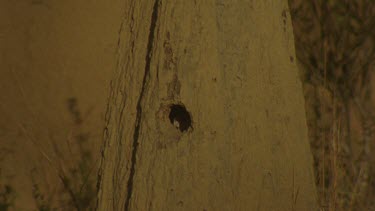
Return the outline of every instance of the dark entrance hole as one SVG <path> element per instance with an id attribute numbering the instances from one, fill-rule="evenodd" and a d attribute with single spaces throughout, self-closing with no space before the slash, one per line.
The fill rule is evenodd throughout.
<path id="1" fill-rule="evenodd" d="M 174 104 L 170 106 L 170 110 L 169 117 L 171 124 L 172 124 L 178 129 L 182 132 L 184 132 L 188 130 L 192 123 L 190 114 L 189 113 L 186 109 L 185 106 L 178 104 Z"/>

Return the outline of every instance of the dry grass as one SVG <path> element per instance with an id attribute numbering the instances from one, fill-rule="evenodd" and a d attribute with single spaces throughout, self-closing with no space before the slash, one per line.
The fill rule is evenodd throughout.
<path id="1" fill-rule="evenodd" d="M 90 110 L 83 115 L 79 107 L 77 98 L 72 97 L 67 100 L 67 110 L 70 115 L 72 122 L 71 131 L 69 137 L 65 140 L 55 140 L 51 134 L 49 139 L 45 142 L 36 138 L 32 127 L 27 128 L 17 120 L 12 120 L 19 123 L 19 127 L 28 142 L 36 149 L 39 156 L 38 162 L 40 160 L 44 162 L 39 162 L 33 167 L 30 173 L 30 178 L 32 185 L 32 195 L 38 211 L 63 210 L 93 210 L 95 205 L 96 193 L 95 187 L 96 183 L 96 176 L 97 162 L 92 155 L 89 140 L 91 135 L 83 129 L 85 125 L 85 121 L 90 115 Z M 38 125 L 42 125 L 39 118 L 27 103 L 27 99 L 23 85 L 19 82 L 17 73 L 11 70 L 14 81 L 25 103 L 25 107 L 31 115 L 34 124 Z M 0 206 L 3 204 L 12 207 L 15 198 L 9 198 L 11 195 L 8 190 L 4 203 L 0 202 Z M 49 133 L 48 127 L 44 132 Z M 48 178 L 52 176 L 56 178 Z"/>
<path id="2" fill-rule="evenodd" d="M 374 113 L 374 94 L 371 89 L 373 74 L 373 63 L 375 55 L 375 2 L 370 0 L 351 1 L 347 0 L 289 0 L 294 31 L 297 57 L 300 63 L 301 75 L 304 85 L 304 89 L 310 141 L 314 159 L 314 164 L 320 204 L 322 210 L 375 210 L 374 202 L 375 193 L 374 170 L 372 166 L 374 159 L 371 155 L 374 145 L 373 128 L 375 124 Z"/>
<path id="3" fill-rule="evenodd" d="M 50 141 L 53 148 L 53 154 L 57 159 L 53 160 L 43 149 L 32 134 L 24 128 L 22 129 L 30 142 L 39 152 L 41 156 L 47 164 L 53 170 L 61 185 L 59 189 L 49 187 L 49 184 L 40 179 L 36 178 L 42 174 L 39 169 L 33 169 L 35 174 L 31 174 L 31 178 L 33 186 L 33 197 L 39 210 L 47 211 L 52 210 L 90 210 L 94 209 L 96 194 L 95 185 L 97 161 L 94 161 L 89 147 L 89 134 L 82 131 L 81 126 L 84 123 L 79 110 L 76 98 L 70 98 L 67 103 L 68 110 L 71 115 L 74 125 L 70 138 L 66 140 L 67 153 L 61 148 L 62 143 L 58 143 L 51 138 Z"/>
<path id="4" fill-rule="evenodd" d="M 15 199 L 15 193 L 13 187 L 5 182 L 4 176 L 3 174 L 3 170 L 0 166 L 0 211 L 7 210 L 13 207 Z M 8 150 L 0 149 L 0 164 L 2 163 L 4 158 L 9 152 Z"/>
<path id="5" fill-rule="evenodd" d="M 32 127 L 26 128 L 23 124 L 19 123 L 18 125 L 26 139 L 37 151 L 38 156 L 37 160 L 43 162 L 37 162 L 30 172 L 30 180 L 32 184 L 32 197 L 35 202 L 37 210 L 41 211 L 60 210 L 90 210 L 94 209 L 96 194 L 95 186 L 97 161 L 93 159 L 89 142 L 90 134 L 83 131 L 85 117 L 82 117 L 78 104 L 77 99 L 71 98 L 67 100 L 67 109 L 72 119 L 73 124 L 69 138 L 64 141 L 58 140 L 54 140 L 51 135 L 46 144 L 36 138 Z M 7 210 L 14 206 L 15 197 L 14 190 L 7 184 L 0 188 L 0 210 Z M 26 103 L 26 96 L 22 84 L 17 81 L 17 74 L 13 72 L 16 83 L 22 96 Z M 34 123 L 41 123 L 37 116 L 27 103 L 26 107 L 30 113 Z M 52 150 L 47 151 L 48 146 L 52 146 Z M 44 132 L 49 133 L 48 129 Z M 48 182 L 53 180 L 52 184 Z M 56 178 L 48 178 L 52 176 Z"/>

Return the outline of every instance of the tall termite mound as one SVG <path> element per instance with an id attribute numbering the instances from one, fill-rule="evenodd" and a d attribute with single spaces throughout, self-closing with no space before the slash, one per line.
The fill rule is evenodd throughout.
<path id="1" fill-rule="evenodd" d="M 144 1 L 126 0 L 127 8 L 120 27 L 117 68 L 111 86 L 101 163 L 98 206 L 98 210 L 316 210 L 316 199 L 313 179 L 311 155 L 307 140 L 307 133 L 301 84 L 298 78 L 288 6 L 286 1 L 241 0 L 229 1 L 172 1 L 164 0 Z"/>

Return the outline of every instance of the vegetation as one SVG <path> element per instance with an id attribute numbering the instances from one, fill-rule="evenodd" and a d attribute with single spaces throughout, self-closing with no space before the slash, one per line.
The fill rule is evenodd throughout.
<path id="1" fill-rule="evenodd" d="M 1 167 L 0 169 L 0 211 L 6 211 L 10 208 L 13 207 L 15 199 L 15 193 L 13 187 L 5 182 L 3 178 L 3 173 Z M 1 149 L 3 150 L 0 150 L 1 155 L 0 158 L 0 162 L 2 162 L 4 158 L 3 156 L 9 153 L 9 151 L 5 150 Z"/>
<path id="2" fill-rule="evenodd" d="M 373 75 L 373 64 L 375 53 L 375 2 L 370 0 L 351 1 L 347 0 L 312 0 L 308 1 L 298 0 L 289 0 L 294 31 L 297 57 L 300 63 L 301 75 L 303 81 L 309 130 L 309 136 L 314 159 L 314 164 L 320 204 L 323 210 L 375 210 L 374 198 L 375 194 L 375 173 L 370 164 L 372 160 L 371 154 L 374 146 L 373 127 L 375 123 L 374 103 L 373 99 L 374 94 L 371 89 Z"/>
<path id="3" fill-rule="evenodd" d="M 6 211 L 14 205 L 15 196 L 13 188 L 9 185 L 1 185 L 0 190 L 0 211 Z"/>
<path id="4" fill-rule="evenodd" d="M 84 120 L 78 107 L 77 99 L 71 97 L 67 102 L 68 111 L 71 115 L 74 124 L 73 137 L 72 141 L 68 141 L 66 142 L 69 153 L 63 153 L 61 146 L 56 143 L 52 142 L 54 152 L 58 158 L 57 162 L 53 162 L 41 148 L 33 142 L 32 143 L 38 148 L 40 153 L 45 160 L 47 160 L 51 168 L 55 170 L 55 174 L 60 182 L 60 186 L 50 188 L 48 182 L 37 177 L 44 174 L 40 169 L 33 169 L 31 173 L 32 189 L 32 196 L 39 211 L 66 210 L 75 210 L 79 211 L 84 210 L 93 210 L 96 196 L 95 184 L 96 174 L 95 168 L 96 164 L 93 159 L 89 142 L 90 134 L 82 131 L 82 125 L 84 124 Z M 70 163 L 65 161 L 72 157 L 74 160 Z"/>

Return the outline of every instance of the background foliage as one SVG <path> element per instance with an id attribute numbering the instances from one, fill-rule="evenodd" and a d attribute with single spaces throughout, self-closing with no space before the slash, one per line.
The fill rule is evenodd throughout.
<path id="1" fill-rule="evenodd" d="M 319 201 L 322 210 L 375 210 L 375 183 L 374 179 L 375 173 L 373 168 L 374 158 L 372 154 L 374 150 L 373 128 L 375 124 L 374 111 L 374 102 L 373 64 L 375 53 L 374 43 L 375 39 L 375 1 L 369 0 L 358 0 L 354 1 L 346 0 L 289 0 L 295 38 L 296 52 L 300 67 L 304 90 L 310 142 L 314 158 L 314 165 Z"/>

